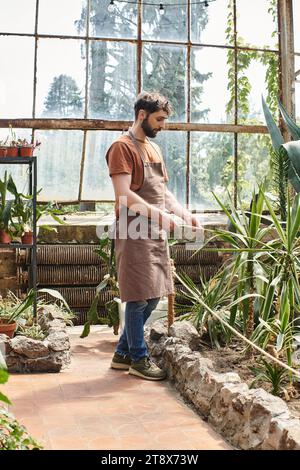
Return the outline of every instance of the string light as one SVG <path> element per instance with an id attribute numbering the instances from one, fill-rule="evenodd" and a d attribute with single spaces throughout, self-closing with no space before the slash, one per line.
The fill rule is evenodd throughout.
<path id="1" fill-rule="evenodd" d="M 114 11 L 115 9 L 115 7 L 114 0 L 110 0 L 110 3 L 107 8 L 110 13 Z"/>
<path id="2" fill-rule="evenodd" d="M 167 6 L 168 8 L 173 7 L 179 6 L 196 5 L 203 5 L 208 8 L 209 4 L 210 3 L 215 1 L 217 0 L 192 0 L 189 2 L 186 0 L 184 3 L 184 1 L 180 3 L 177 2 L 173 3 L 168 3 Z M 138 4 L 138 0 L 110 0 L 110 4 L 108 5 L 108 9 L 110 12 L 114 11 L 115 6 L 114 1 L 121 3 L 135 4 L 136 5 Z M 159 13 L 162 15 L 166 14 L 165 13 L 164 5 L 161 3 L 152 3 L 145 1 L 141 0 L 141 4 L 143 5 L 152 6 L 158 6 L 159 8 Z"/>

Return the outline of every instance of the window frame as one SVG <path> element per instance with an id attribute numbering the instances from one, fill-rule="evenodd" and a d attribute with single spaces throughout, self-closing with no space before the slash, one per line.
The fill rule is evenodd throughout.
<path id="1" fill-rule="evenodd" d="M 277 0 L 278 16 L 279 49 L 261 49 L 239 46 L 237 42 L 237 11 L 236 0 L 233 0 L 234 32 L 234 44 L 230 46 L 193 42 L 191 40 L 191 4 L 193 0 L 186 0 L 188 4 L 187 13 L 188 34 L 187 41 L 181 41 L 148 40 L 142 38 L 142 0 L 137 0 L 137 35 L 136 39 L 110 38 L 97 38 L 90 35 L 88 18 L 90 10 L 91 0 L 87 0 L 86 36 L 38 34 L 39 0 L 36 0 L 35 23 L 34 34 L 0 32 L 0 41 L 2 36 L 22 36 L 35 38 L 32 119 L 0 119 L 0 128 L 8 128 L 11 124 L 12 128 L 26 128 L 31 129 L 33 139 L 36 130 L 80 130 L 84 131 L 80 170 L 80 176 L 77 201 L 60 201 L 67 204 L 85 202 L 112 202 L 105 200 L 92 200 L 82 199 L 82 190 L 86 153 L 87 131 L 100 130 L 123 131 L 131 125 L 133 121 L 94 119 L 88 118 L 89 49 L 90 41 L 115 42 L 122 42 L 135 44 L 137 49 L 136 80 L 137 85 L 136 94 L 142 90 L 142 52 L 144 44 L 181 45 L 186 47 L 187 55 L 187 85 L 186 122 L 171 122 L 166 125 L 166 131 L 187 131 L 186 148 L 186 204 L 189 205 L 191 132 L 228 132 L 234 134 L 234 190 L 233 199 L 237 205 L 238 174 L 238 133 L 268 134 L 267 126 L 261 125 L 246 125 L 238 124 L 237 101 L 237 59 L 238 51 L 245 50 L 251 50 L 276 53 L 279 58 L 279 79 L 280 99 L 293 116 L 295 111 L 295 88 L 293 84 L 295 78 L 294 65 L 292 0 Z M 75 39 L 85 41 L 86 51 L 86 67 L 84 109 L 84 118 L 80 119 L 68 118 L 49 119 L 45 118 L 36 118 L 37 65 L 38 43 L 40 38 L 50 39 L 55 38 L 64 40 Z M 196 123 L 191 121 L 191 51 L 194 46 L 225 48 L 234 50 L 235 60 L 235 100 L 234 123 L 228 124 Z M 216 212 L 212 210 L 206 212 Z"/>

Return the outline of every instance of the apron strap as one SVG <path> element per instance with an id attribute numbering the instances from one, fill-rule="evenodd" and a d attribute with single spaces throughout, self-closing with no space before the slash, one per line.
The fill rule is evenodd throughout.
<path id="1" fill-rule="evenodd" d="M 145 159 L 144 154 L 138 142 L 131 131 L 128 131 L 128 134 L 131 139 L 135 145 L 142 160 L 144 165 L 146 164 L 146 163 Z"/>

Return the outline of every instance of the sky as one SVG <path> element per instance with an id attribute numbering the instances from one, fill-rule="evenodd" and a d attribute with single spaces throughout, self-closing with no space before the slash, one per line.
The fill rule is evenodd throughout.
<path id="1" fill-rule="evenodd" d="M 34 38 L 0 37 L 1 70 L 0 83 L 0 114 L 2 118 L 23 117 L 31 117 L 32 107 L 33 85 Z M 44 100 L 48 93 L 50 85 L 54 77 L 62 73 L 70 75 L 75 79 L 80 89 L 84 92 L 85 64 L 80 55 L 80 41 L 74 40 L 69 41 L 56 39 L 48 40 L 40 38 L 38 50 L 38 73 L 36 118 L 42 115 Z M 224 117 L 225 105 L 228 98 L 226 89 L 227 81 L 227 76 L 224 72 L 227 54 L 220 50 L 197 51 L 197 65 L 201 71 L 213 73 L 212 79 L 205 82 L 203 98 L 203 108 L 211 108 L 210 122 L 219 122 Z M 40 0 L 39 15 L 39 33 L 44 34 L 76 34 L 74 21 L 80 18 L 81 9 L 83 0 Z M 270 33 L 273 27 L 267 14 L 267 2 L 263 0 L 237 0 L 240 7 L 240 14 L 238 20 L 239 29 L 245 40 L 260 46 L 266 44 L 273 45 L 270 41 Z M 1 13 L 0 18 L 0 31 L 7 32 L 33 32 L 35 15 L 35 0 L 0 0 Z M 201 37 L 202 42 L 224 44 L 225 36 L 224 31 L 227 13 L 226 8 L 227 0 L 217 0 L 210 3 L 208 8 L 209 22 Z M 252 65 L 250 78 L 253 88 L 251 99 L 255 108 L 260 107 L 260 97 L 264 80 L 264 71 L 261 65 Z M 266 7 L 257 14 L 259 5 L 264 2 Z"/>

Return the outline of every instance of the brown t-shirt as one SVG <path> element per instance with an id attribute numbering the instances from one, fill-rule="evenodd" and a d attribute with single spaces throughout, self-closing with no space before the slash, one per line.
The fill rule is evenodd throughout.
<path id="1" fill-rule="evenodd" d="M 110 176 L 124 173 L 132 175 L 131 189 L 134 191 L 138 190 L 142 185 L 144 176 L 143 163 L 137 149 L 135 144 L 128 135 L 125 134 L 121 136 L 111 145 L 106 154 L 106 159 L 108 164 Z M 146 141 L 145 142 L 137 141 L 142 150 L 146 162 L 155 163 L 163 161 L 159 147 L 155 143 Z M 163 170 L 165 181 L 168 181 L 168 177 L 164 161 L 163 163 Z"/>

